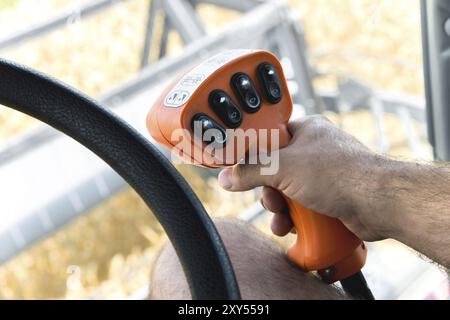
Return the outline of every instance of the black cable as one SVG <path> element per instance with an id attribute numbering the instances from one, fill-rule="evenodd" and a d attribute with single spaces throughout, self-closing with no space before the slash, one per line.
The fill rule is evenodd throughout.
<path id="1" fill-rule="evenodd" d="M 356 299 L 371 300 L 375 300 L 375 299 L 370 289 L 362 272 L 361 271 L 346 279 L 340 281 L 341 284 L 345 292 L 351 296 Z"/>

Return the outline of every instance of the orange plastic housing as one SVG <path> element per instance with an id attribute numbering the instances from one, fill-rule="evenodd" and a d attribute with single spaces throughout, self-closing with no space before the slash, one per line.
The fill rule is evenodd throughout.
<path id="1" fill-rule="evenodd" d="M 247 144 L 243 150 L 236 148 L 232 154 L 205 153 L 205 145 L 194 141 L 192 122 L 193 117 L 198 114 L 205 114 L 222 126 L 226 127 L 219 117 L 214 113 L 209 105 L 209 96 L 212 91 L 218 89 L 225 91 L 234 101 L 238 101 L 230 83 L 233 76 L 237 73 L 245 73 L 252 79 L 255 87 L 262 99 L 261 109 L 254 114 L 243 112 L 243 121 L 239 128 L 243 130 L 252 129 L 259 131 L 263 129 L 269 130 L 267 142 L 270 142 L 270 129 L 279 129 L 279 147 L 284 148 L 289 144 L 290 138 L 287 125 L 292 113 L 293 104 L 282 67 L 278 59 L 270 53 L 264 51 L 232 50 L 211 58 L 180 77 L 161 95 L 149 112 L 147 119 L 147 128 L 154 139 L 172 150 L 180 144 L 181 140 L 188 141 L 190 148 L 184 148 L 181 157 L 198 165 L 214 168 L 237 164 L 246 156 L 251 146 Z M 358 272 L 364 266 L 367 253 L 364 243 L 351 232 L 339 221 L 311 211 L 287 198 L 291 216 L 298 233 L 297 243 L 288 251 L 289 258 L 305 271 L 318 271 L 325 282 L 332 283 L 344 279 Z M 257 68 L 261 63 L 270 63 L 275 67 L 280 80 L 283 99 L 274 105 L 266 100 L 258 77 Z"/>

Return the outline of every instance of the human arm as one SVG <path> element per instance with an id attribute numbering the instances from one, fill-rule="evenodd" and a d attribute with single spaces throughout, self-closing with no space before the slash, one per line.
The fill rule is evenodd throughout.
<path id="1" fill-rule="evenodd" d="M 261 166 L 241 164 L 231 169 L 225 169 L 221 174 L 219 180 L 221 186 L 230 191 L 242 191 L 264 186 L 263 201 L 267 209 L 276 213 L 272 227 L 273 231 L 280 236 L 287 234 L 292 228 L 289 217 L 284 214 L 286 205 L 278 190 L 290 198 L 315 211 L 340 219 L 346 226 L 363 240 L 374 241 L 390 238 L 399 240 L 446 267 L 450 267 L 450 169 L 444 165 L 430 165 L 396 161 L 372 152 L 353 137 L 341 131 L 323 117 L 314 116 L 290 124 L 290 130 L 293 137 L 290 145 L 281 151 L 279 156 L 280 168 L 277 174 L 268 176 L 261 175 Z"/>

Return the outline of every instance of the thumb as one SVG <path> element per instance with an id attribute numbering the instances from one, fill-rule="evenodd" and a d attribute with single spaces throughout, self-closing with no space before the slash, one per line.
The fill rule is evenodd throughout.
<path id="1" fill-rule="evenodd" d="M 219 184 L 224 190 L 235 192 L 252 190 L 253 189 L 262 186 L 271 186 L 270 176 L 266 176 L 261 174 L 262 166 L 258 165 L 240 164 L 232 168 L 228 168 L 223 170 L 219 175 Z"/>

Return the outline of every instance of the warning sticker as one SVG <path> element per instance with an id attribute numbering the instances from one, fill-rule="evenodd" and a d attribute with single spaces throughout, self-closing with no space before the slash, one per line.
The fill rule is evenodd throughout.
<path id="1" fill-rule="evenodd" d="M 219 54 L 209 59 L 195 68 L 183 77 L 173 89 L 166 97 L 164 101 L 164 106 L 171 108 L 177 108 L 183 106 L 206 79 L 217 70 L 238 57 L 252 53 L 255 50 L 246 50 L 240 49 L 238 50 L 230 50 Z"/>

